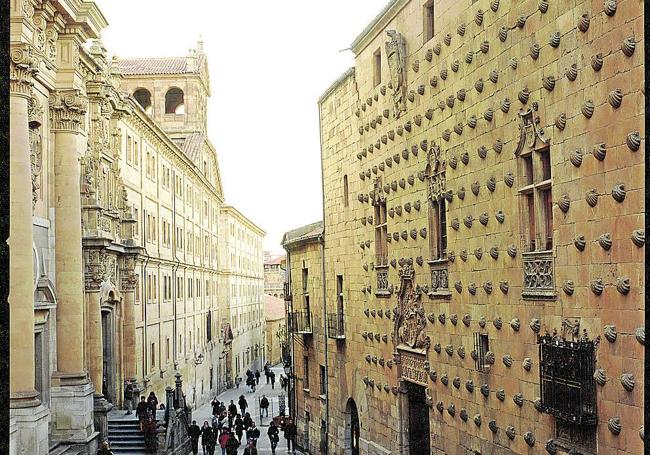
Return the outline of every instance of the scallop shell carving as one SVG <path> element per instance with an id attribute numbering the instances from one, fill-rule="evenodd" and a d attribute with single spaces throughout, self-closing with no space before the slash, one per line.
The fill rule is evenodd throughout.
<path id="1" fill-rule="evenodd" d="M 515 331 L 518 332 L 520 329 L 520 320 L 517 318 L 513 318 L 510 323 L 511 328 Z"/>
<path id="2" fill-rule="evenodd" d="M 541 399 L 540 397 L 536 397 L 533 403 L 534 408 L 539 412 L 543 412 L 543 409 Z"/>
<path id="3" fill-rule="evenodd" d="M 585 101 L 581 108 L 581 111 L 584 116 L 588 119 L 592 117 L 595 108 L 592 100 L 588 100 L 586 101 Z"/>
<path id="4" fill-rule="evenodd" d="M 627 57 L 631 57 L 634 53 L 636 45 L 634 38 L 635 37 L 627 37 L 623 42 L 621 46 L 621 48 L 623 52 Z"/>
<path id="5" fill-rule="evenodd" d="M 620 381 L 625 390 L 629 392 L 633 391 L 633 390 L 635 386 L 635 382 L 633 374 L 627 373 L 623 373 L 620 378 Z"/>
<path id="6" fill-rule="evenodd" d="M 608 96 L 608 101 L 612 107 L 616 108 L 615 109 L 620 107 L 622 103 L 623 97 L 623 93 L 621 89 L 615 89 L 609 93 Z"/>
<path id="7" fill-rule="evenodd" d="M 614 16 L 616 12 L 617 8 L 617 4 L 616 0 L 605 0 L 604 5 L 604 11 L 607 16 Z"/>
<path id="8" fill-rule="evenodd" d="M 496 12 L 498 10 L 499 6 L 499 0 L 492 0 L 490 4 L 490 9 L 494 12 Z"/>
<path id="9" fill-rule="evenodd" d="M 532 360 L 529 358 L 525 358 L 522 363 L 522 367 L 523 367 L 525 371 L 530 371 L 532 367 Z"/>
<path id="10" fill-rule="evenodd" d="M 541 323 L 539 319 L 537 318 L 533 318 L 530 323 L 529 325 L 531 329 L 534 333 L 539 333 L 539 332 L 541 328 Z"/>
<path id="11" fill-rule="evenodd" d="M 448 129 L 446 129 L 442 134 L 443 139 L 448 142 L 450 140 L 451 136 L 451 131 Z"/>
<path id="12" fill-rule="evenodd" d="M 586 201 L 590 207 L 594 207 L 597 205 L 598 201 L 598 194 L 595 189 L 591 189 L 586 193 L 585 198 Z"/>
<path id="13" fill-rule="evenodd" d="M 475 21 L 476 25 L 480 26 L 482 24 L 484 17 L 484 12 L 480 9 L 476 11 L 475 17 Z"/>
<path id="14" fill-rule="evenodd" d="M 500 108 L 502 111 L 502 112 L 506 113 L 509 111 L 511 104 L 511 103 L 510 99 L 506 97 L 502 102 Z"/>
<path id="15" fill-rule="evenodd" d="M 605 233 L 600 236 L 599 235 L 598 241 L 599 245 L 605 250 L 609 250 L 611 248 L 612 242 L 611 234 L 609 233 Z"/>
<path id="16" fill-rule="evenodd" d="M 555 78 L 552 76 L 548 76 L 543 78 L 542 83 L 544 88 L 548 91 L 553 91 L 555 86 L 556 82 Z"/>
<path id="17" fill-rule="evenodd" d="M 497 259 L 499 255 L 499 251 L 497 247 L 495 246 L 490 249 L 489 253 L 492 258 L 493 259 Z"/>
<path id="18" fill-rule="evenodd" d="M 580 167 L 582 163 L 583 157 L 583 152 L 579 149 L 577 149 L 570 153 L 570 157 L 569 158 L 571 163 L 576 167 Z"/>
<path id="19" fill-rule="evenodd" d="M 635 131 L 628 134 L 627 139 L 626 137 L 626 142 L 630 150 L 635 152 L 639 150 L 641 142 L 641 137 L 639 132 Z"/>
<path id="20" fill-rule="evenodd" d="M 439 343 L 436 343 L 434 346 L 434 351 L 438 354 L 442 353 L 441 352 L 441 347 Z"/>
<path id="21" fill-rule="evenodd" d="M 556 48 L 560 45 L 561 39 L 561 35 L 559 31 L 555 31 L 551 36 L 549 40 L 549 44 L 551 47 Z"/>
<path id="22" fill-rule="evenodd" d="M 522 406 L 524 401 L 523 396 L 521 393 L 516 393 L 513 397 L 513 401 L 516 405 L 520 407 Z"/>
<path id="23" fill-rule="evenodd" d="M 438 320 L 441 324 L 445 324 L 446 320 L 446 316 L 445 313 L 440 313 L 438 316 Z"/>
<path id="24" fill-rule="evenodd" d="M 508 28 L 504 26 L 500 28 L 499 33 L 498 35 L 501 42 L 505 42 L 507 38 L 508 32 Z"/>
<path id="25" fill-rule="evenodd" d="M 493 324 L 497 330 L 500 330 L 502 327 L 502 321 L 501 317 L 496 317 L 498 318 L 494 319 Z"/>
<path id="26" fill-rule="evenodd" d="M 555 122 L 555 126 L 561 131 L 565 129 L 567 120 L 566 115 L 565 113 L 561 113 L 556 117 Z"/>
<path id="27" fill-rule="evenodd" d="M 619 435 L 622 429 L 621 424 L 620 417 L 613 417 L 608 420 L 608 428 L 612 434 L 617 435 Z"/>
<path id="28" fill-rule="evenodd" d="M 548 11 L 548 7 L 549 5 L 547 0 L 541 0 L 538 6 L 539 11 L 543 14 L 547 12 Z"/>
<path id="29" fill-rule="evenodd" d="M 443 39 L 443 43 L 444 41 L 445 45 L 450 46 L 452 38 L 451 34 L 447 33 Z"/>
<path id="30" fill-rule="evenodd" d="M 505 215 L 503 211 L 500 210 L 496 212 L 495 216 L 496 220 L 500 223 L 503 223 L 505 219 Z"/>
<path id="31" fill-rule="evenodd" d="M 519 92 L 518 97 L 519 101 L 523 104 L 525 104 L 528 102 L 530 95 L 528 88 L 524 88 Z"/>
<path id="32" fill-rule="evenodd" d="M 643 327 L 638 327 L 635 331 L 635 337 L 636 339 L 640 344 L 645 346 L 645 328 Z"/>
<path id="33" fill-rule="evenodd" d="M 484 212 L 479 216 L 479 220 L 482 225 L 486 226 L 488 222 L 489 218 L 487 213 L 485 212 Z"/>
<path id="34" fill-rule="evenodd" d="M 499 285 L 500 289 L 501 290 L 503 294 L 507 294 L 509 289 L 509 284 L 507 280 L 502 280 Z"/>
<path id="35" fill-rule="evenodd" d="M 617 291 L 623 295 L 627 295 L 629 293 L 630 289 L 630 279 L 627 277 L 619 277 L 617 281 L 617 286 L 616 284 Z"/>
<path id="36" fill-rule="evenodd" d="M 472 227 L 473 219 L 472 215 L 467 215 L 464 219 L 464 223 L 467 228 L 471 228 Z M 461 257 L 462 259 L 462 254 Z"/>
<path id="37" fill-rule="evenodd" d="M 501 139 L 497 139 L 494 144 L 493 147 L 494 151 L 498 154 L 500 154 L 503 148 L 503 141 L 502 143 Z"/>
<path id="38" fill-rule="evenodd" d="M 432 49 L 433 49 L 433 51 L 436 55 L 440 55 L 441 50 L 441 46 L 440 43 L 436 43 Z"/>
<path id="39" fill-rule="evenodd" d="M 575 289 L 574 282 L 571 280 L 565 280 L 563 283 L 562 288 L 566 295 L 570 296 L 573 295 Z"/>
<path id="40" fill-rule="evenodd" d="M 436 408 L 441 414 L 444 410 L 444 405 L 442 401 L 438 401 L 438 403 L 436 404 Z"/>
<path id="41" fill-rule="evenodd" d="M 489 50 L 489 42 L 486 40 L 482 42 L 480 46 L 480 52 L 484 53 L 482 54 L 487 54 Z"/>
<path id="42" fill-rule="evenodd" d="M 461 408 L 459 416 L 460 416 L 461 420 L 463 420 L 465 423 L 468 419 L 468 414 L 466 410 L 467 409 Z"/>
<path id="43" fill-rule="evenodd" d="M 475 283 L 470 283 L 468 286 L 468 291 L 471 295 L 475 295 L 476 293 L 476 287 Z"/>
<path id="44" fill-rule="evenodd" d="M 441 382 L 446 386 L 448 385 L 449 381 L 447 373 L 444 373 L 441 377 Z"/>
<path id="45" fill-rule="evenodd" d="M 506 429 L 506 434 L 510 440 L 513 440 L 515 438 L 516 434 L 515 428 L 511 425 L 509 425 Z"/>
<path id="46" fill-rule="evenodd" d="M 514 70 L 516 70 L 518 66 L 518 62 L 517 58 L 513 57 L 509 60 L 509 66 Z"/>
<path id="47" fill-rule="evenodd" d="M 498 431 L 498 427 L 496 421 L 494 420 L 490 420 L 488 424 L 488 426 L 490 430 L 492 433 L 496 433 Z"/>
<path id="48" fill-rule="evenodd" d="M 434 370 L 430 370 L 429 373 L 429 377 L 433 383 L 437 381 L 437 372 Z"/>
<path id="49" fill-rule="evenodd" d="M 449 165 L 452 169 L 456 169 L 458 161 L 457 157 L 455 155 L 451 157 L 449 161 Z"/>
<path id="50" fill-rule="evenodd" d="M 617 337 L 617 330 L 615 325 L 606 325 L 604 328 L 604 335 L 607 340 L 612 343 L 616 341 Z"/>
<path id="51" fill-rule="evenodd" d="M 432 61 L 432 57 L 433 53 L 431 49 L 429 49 L 426 51 L 425 58 L 428 62 L 430 62 Z"/>
<path id="52" fill-rule="evenodd" d="M 644 441 L 645 441 L 644 432 L 644 428 L 643 424 L 640 428 L 638 433 L 641 440 Z"/>
<path id="53" fill-rule="evenodd" d="M 475 83 L 474 86 L 477 92 L 480 93 L 483 91 L 484 85 L 483 79 L 479 78 Z"/>
<path id="54" fill-rule="evenodd" d="M 606 374 L 604 369 L 600 368 L 601 369 L 596 369 L 596 370 L 593 376 L 594 379 L 598 385 L 603 386 L 606 384 Z"/>
<path id="55" fill-rule="evenodd" d="M 626 196 L 625 184 L 621 183 L 617 183 L 612 190 L 612 197 L 619 203 L 624 201 Z"/>
<path id="56" fill-rule="evenodd" d="M 601 295 L 604 289 L 604 285 L 602 280 L 601 278 L 597 278 L 597 279 L 591 281 L 590 286 L 591 291 L 597 296 Z"/>
<path id="57" fill-rule="evenodd" d="M 452 356 L 454 351 L 452 345 L 447 345 L 445 348 L 445 352 L 450 356 Z"/>
<path id="58" fill-rule="evenodd" d="M 459 222 L 458 218 L 453 218 L 451 221 L 451 226 L 454 230 L 458 230 L 459 228 Z"/>
<path id="59" fill-rule="evenodd" d="M 526 16 L 522 15 L 521 15 L 517 17 L 516 26 L 521 29 L 522 28 L 524 27 L 527 19 Z"/>
<path id="60" fill-rule="evenodd" d="M 593 55 L 591 59 L 591 65 L 593 70 L 597 72 L 601 70 L 603 65 L 604 61 L 602 53 L 598 53 L 594 55 Z"/>
<path id="61" fill-rule="evenodd" d="M 569 68 L 566 73 L 567 78 L 572 82 L 576 80 L 578 72 L 577 65 L 577 64 L 573 63 Z"/>
<path id="62" fill-rule="evenodd" d="M 498 73 L 496 70 L 492 70 L 489 75 L 489 78 L 491 82 L 496 84 L 498 80 Z"/>
<path id="63" fill-rule="evenodd" d="M 504 389 L 498 389 L 496 392 L 496 396 L 500 401 L 504 401 L 505 399 L 505 393 Z"/>
<path id="64" fill-rule="evenodd" d="M 534 446 L 536 441 L 533 433 L 529 431 L 525 433 L 524 433 L 523 437 L 528 446 L 532 447 L 533 446 Z"/>
<path id="65" fill-rule="evenodd" d="M 412 65 L 414 72 L 418 72 L 419 70 L 419 60 L 415 60 Z"/>
<path id="66" fill-rule="evenodd" d="M 463 124 L 461 123 L 459 123 L 454 126 L 454 131 L 457 135 L 461 135 L 463 130 Z"/>
<path id="67" fill-rule="evenodd" d="M 557 445 L 556 445 L 554 440 L 552 439 L 548 439 L 545 445 L 545 449 L 549 455 L 555 455 L 557 452 Z"/>
<path id="68" fill-rule="evenodd" d="M 517 247 L 513 244 L 512 244 L 508 247 L 507 251 L 508 255 L 512 257 L 513 258 L 516 256 L 517 252 Z"/>
<path id="69" fill-rule="evenodd" d="M 472 115 L 469 119 L 467 124 L 471 129 L 475 128 L 477 124 L 477 120 L 476 116 Z"/>
<path id="70" fill-rule="evenodd" d="M 561 195 L 559 200 L 558 201 L 558 206 L 562 212 L 567 213 L 570 207 L 570 200 L 568 194 L 564 193 L 566 194 Z"/>
<path id="71" fill-rule="evenodd" d="M 487 187 L 490 192 L 494 192 L 496 188 L 496 180 L 493 176 L 489 178 L 486 184 Z"/>
<path id="72" fill-rule="evenodd" d="M 645 233 L 644 229 L 638 229 L 633 231 L 631 238 L 633 242 L 637 247 L 641 247 L 644 246 L 645 242 Z"/>
<path id="73" fill-rule="evenodd" d="M 504 176 L 504 182 L 506 185 L 507 186 L 511 188 L 514 183 L 514 176 L 512 172 L 507 172 Z"/>
<path id="74" fill-rule="evenodd" d="M 455 415 L 455 405 L 453 403 L 448 406 L 447 411 L 448 412 L 450 416 L 454 417 Z"/>
<path id="75" fill-rule="evenodd" d="M 464 23 L 461 23 L 457 28 L 457 32 L 460 36 L 464 36 L 466 29 L 466 27 Z"/>
<path id="76" fill-rule="evenodd" d="M 473 51 L 470 51 L 466 54 L 465 61 L 468 65 L 469 64 L 473 61 L 473 57 L 474 55 Z"/>
<path id="77" fill-rule="evenodd" d="M 486 293 L 487 294 L 491 294 L 493 289 L 493 287 L 491 281 L 487 280 L 483 285 L 484 290 Z"/>
<path id="78" fill-rule="evenodd" d="M 588 13 L 586 13 L 582 15 L 581 16 L 578 23 L 578 28 L 581 32 L 585 33 L 589 29 L 590 23 L 590 17 Z"/>
<path id="79" fill-rule="evenodd" d="M 477 154 L 481 159 L 485 159 L 487 155 L 487 148 L 483 145 L 481 145 L 477 150 Z"/>
<path id="80" fill-rule="evenodd" d="M 495 362 L 495 355 L 492 351 L 488 351 L 485 355 L 485 362 L 490 365 L 493 365 Z"/>
<path id="81" fill-rule="evenodd" d="M 509 368 L 512 366 L 513 361 L 512 357 L 508 354 L 507 354 L 503 356 L 502 360 L 505 366 Z"/>
<path id="82" fill-rule="evenodd" d="M 450 321 L 455 327 L 457 324 L 458 320 L 458 316 L 456 313 L 452 313 L 450 316 Z M 452 350 L 453 352 L 453 347 Z"/>
<path id="83" fill-rule="evenodd" d="M 466 355 L 465 350 L 466 349 L 462 346 L 460 346 L 457 350 L 457 352 L 458 356 L 462 359 L 464 359 Z"/>

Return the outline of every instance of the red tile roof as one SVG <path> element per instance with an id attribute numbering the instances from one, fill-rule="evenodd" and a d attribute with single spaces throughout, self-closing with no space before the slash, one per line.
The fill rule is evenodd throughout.
<path id="1" fill-rule="evenodd" d="M 204 57 L 202 54 L 198 56 L 194 71 L 188 70 L 187 63 L 187 57 L 173 57 L 151 58 L 119 58 L 118 65 L 121 73 L 125 75 L 140 75 L 163 74 L 175 74 L 194 73 L 198 72 L 201 66 Z"/>

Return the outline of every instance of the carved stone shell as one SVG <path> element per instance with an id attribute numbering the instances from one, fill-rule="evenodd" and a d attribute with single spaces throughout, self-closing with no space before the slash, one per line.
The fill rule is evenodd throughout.
<path id="1" fill-rule="evenodd" d="M 490 420 L 488 424 L 488 426 L 490 430 L 492 433 L 496 433 L 498 431 L 498 427 L 496 421 L 494 420 Z"/>
<path id="2" fill-rule="evenodd" d="M 496 12 L 498 10 L 499 6 L 499 0 L 492 0 L 490 3 L 490 9 L 494 12 Z"/>
<path id="3" fill-rule="evenodd" d="M 541 328 L 541 323 L 539 319 L 537 318 L 533 318 L 529 324 L 529 325 L 531 329 L 534 333 L 539 333 L 539 332 Z"/>
<path id="4" fill-rule="evenodd" d="M 468 414 L 466 409 L 465 408 L 461 408 L 460 413 L 459 415 L 462 421 L 465 422 L 468 420 Z"/>
<path id="5" fill-rule="evenodd" d="M 509 284 L 507 280 L 502 280 L 499 285 L 500 289 L 501 290 L 503 294 L 507 294 L 509 289 Z"/>
<path id="6" fill-rule="evenodd" d="M 593 376 L 594 379 L 598 385 L 603 386 L 606 384 L 606 374 L 604 369 L 600 368 L 598 370 L 597 368 Z"/>
<path id="7" fill-rule="evenodd" d="M 398 205 L 398 206 L 395 207 L 395 213 L 399 216 L 401 216 L 402 212 L 402 207 Z"/>
<path id="8" fill-rule="evenodd" d="M 464 218 L 464 223 L 467 228 L 471 228 L 472 227 L 473 219 L 472 214 L 468 215 Z M 461 257 L 462 259 L 462 254 Z"/>
<path id="9" fill-rule="evenodd" d="M 487 294 L 491 294 L 493 289 L 493 287 L 491 281 L 487 280 L 483 285 L 484 290 L 486 293 Z"/>
<path id="10" fill-rule="evenodd" d="M 450 140 L 451 136 L 451 132 L 449 129 L 445 129 L 442 134 L 443 139 L 448 142 Z"/>
<path id="11" fill-rule="evenodd" d="M 444 373 L 441 377 L 441 382 L 444 384 L 442 385 L 448 386 L 449 382 L 448 376 L 447 373 Z"/>
<path id="12" fill-rule="evenodd" d="M 530 48 L 530 55 L 533 60 L 537 60 L 539 58 L 540 52 L 540 45 L 537 43 L 533 43 Z"/>
<path id="13" fill-rule="evenodd" d="M 505 366 L 509 368 L 512 366 L 513 361 L 512 357 L 508 354 L 507 354 L 502 357 L 502 360 Z"/>
<path id="14" fill-rule="evenodd" d="M 477 92 L 480 93 L 482 92 L 484 87 L 484 83 L 482 78 L 480 78 L 475 82 L 474 86 Z"/>
<path id="15" fill-rule="evenodd" d="M 417 238 L 417 233 L 418 233 L 417 229 L 413 228 L 409 233 L 410 237 L 414 240 Z"/>
<path id="16" fill-rule="evenodd" d="M 548 7 L 549 5 L 547 0 L 541 0 L 538 6 L 539 11 L 543 14 L 547 12 L 548 11 Z"/>
<path id="17" fill-rule="evenodd" d="M 444 325 L 446 321 L 446 317 L 445 313 L 441 313 L 438 315 L 438 319 L 440 323 Z"/>
<path id="18" fill-rule="evenodd" d="M 620 107 L 622 103 L 623 97 L 623 93 L 621 89 L 613 89 L 608 95 L 608 101 L 612 107 L 616 108 L 615 109 Z"/>
<path id="19" fill-rule="evenodd" d="M 629 293 L 630 289 L 630 279 L 627 277 L 619 277 L 617 281 L 617 283 L 616 288 L 619 293 L 623 295 L 627 295 Z"/>
<path id="20" fill-rule="evenodd" d="M 441 47 L 440 43 L 436 43 L 436 45 L 435 43 L 432 49 L 433 51 L 436 55 L 439 55 L 441 51 Z"/>
<path id="21" fill-rule="evenodd" d="M 486 185 L 488 189 L 490 192 L 494 192 L 496 188 L 496 181 L 495 177 L 492 176 L 488 178 Z"/>
<path id="22" fill-rule="evenodd" d="M 511 104 L 511 103 L 510 99 L 506 97 L 502 102 L 500 108 L 502 111 L 502 112 L 506 113 L 509 111 Z"/>
<path id="23" fill-rule="evenodd" d="M 454 131 L 457 135 L 461 135 L 463 131 L 463 124 L 461 123 L 459 123 L 454 126 Z"/>
<path id="24" fill-rule="evenodd" d="M 594 112 L 595 107 L 593 102 L 592 100 L 588 100 L 583 103 L 583 104 L 581 108 L 581 111 L 583 115 L 587 118 L 591 118 Z"/>
<path id="25" fill-rule="evenodd" d="M 590 17 L 588 13 L 586 13 L 582 15 L 581 16 L 578 23 L 578 28 L 581 32 L 585 33 L 589 29 L 590 21 Z"/>
<path id="26" fill-rule="evenodd" d="M 575 81 L 578 73 L 577 64 L 573 63 L 569 68 L 566 73 L 567 78 L 571 81 Z"/>
<path id="27" fill-rule="evenodd" d="M 483 117 L 487 122 L 491 122 L 492 121 L 494 116 L 494 112 L 492 108 L 489 108 L 484 112 Z"/>
<path id="28" fill-rule="evenodd" d="M 627 37 L 623 42 L 621 46 L 621 48 L 623 52 L 627 57 L 631 57 L 634 53 L 636 45 L 634 38 L 635 37 Z"/>
<path id="29" fill-rule="evenodd" d="M 645 328 L 643 327 L 638 327 L 635 331 L 635 337 L 636 339 L 640 344 L 645 346 Z"/>
<path id="30" fill-rule="evenodd" d="M 476 293 L 476 287 L 475 283 L 470 283 L 468 286 L 468 291 L 471 295 L 475 295 Z"/>
<path id="31" fill-rule="evenodd" d="M 503 324 L 502 321 L 501 317 L 498 317 L 493 320 L 493 324 L 497 330 L 499 330 L 501 329 Z"/>
<path id="32" fill-rule="evenodd" d="M 590 288 L 593 293 L 598 296 L 601 295 L 604 289 L 604 285 L 602 280 L 601 278 L 597 278 L 597 279 L 592 280 L 590 284 Z"/>
<path id="33" fill-rule="evenodd" d="M 626 140 L 627 145 L 630 150 L 635 152 L 639 150 L 641 142 L 641 137 L 639 132 L 638 131 L 634 131 L 634 132 L 629 133 Z"/>
<path id="34" fill-rule="evenodd" d="M 554 76 L 550 75 L 545 77 L 542 80 L 543 87 L 548 91 L 553 91 L 554 88 L 556 83 Z"/>
<path id="35" fill-rule="evenodd" d="M 496 84 L 498 80 L 498 73 L 496 70 L 492 70 L 489 75 L 489 78 L 491 82 Z"/>
<path id="36" fill-rule="evenodd" d="M 591 189 L 586 193 L 585 198 L 586 201 L 590 207 L 594 207 L 597 205 L 598 201 L 598 194 L 596 190 L 595 189 Z"/>
<path id="37" fill-rule="evenodd" d="M 520 329 L 521 323 L 520 325 L 520 320 L 517 318 L 513 318 L 510 323 L 511 328 L 515 331 L 518 332 Z"/>
<path id="38" fill-rule="evenodd" d="M 505 219 L 505 215 L 503 211 L 499 210 L 498 210 L 495 215 L 496 220 L 500 223 L 503 223 Z"/>
<path id="39" fill-rule="evenodd" d="M 451 221 L 451 226 L 454 230 L 458 230 L 459 228 L 459 222 L 458 218 L 453 218 Z"/>
<path id="40" fill-rule="evenodd" d="M 516 255 L 517 251 L 517 247 L 513 244 L 512 244 L 508 247 L 507 251 L 508 255 L 512 257 L 513 259 Z"/>
<path id="41" fill-rule="evenodd" d="M 439 343 L 436 343 L 434 346 L 434 351 L 439 354 L 441 353 L 441 347 Z"/>
<path id="42" fill-rule="evenodd" d="M 457 72 L 459 70 L 459 66 L 460 64 L 458 60 L 454 60 L 456 61 L 452 62 L 451 67 L 452 71 Z"/>
<path id="43" fill-rule="evenodd" d="M 408 236 L 408 234 L 406 230 L 403 230 L 401 233 L 401 237 L 403 240 L 407 240 Z"/>
<path id="44" fill-rule="evenodd" d="M 522 367 L 527 371 L 530 371 L 532 367 L 532 360 L 529 358 L 525 358 L 522 363 Z"/>
<path id="45" fill-rule="evenodd" d="M 484 212 L 479 215 L 479 220 L 482 225 L 486 226 L 488 223 L 489 217 L 487 213 L 488 212 Z"/>
<path id="46" fill-rule="evenodd" d="M 633 374 L 629 373 L 625 373 L 620 376 L 620 381 L 625 390 L 629 392 L 633 391 L 633 390 L 635 386 L 635 380 Z"/>
<path id="47" fill-rule="evenodd" d="M 617 3 L 616 0 L 605 0 L 604 5 L 604 11 L 607 16 L 614 16 L 616 12 L 617 7 Z"/>
<path id="48" fill-rule="evenodd" d="M 518 61 L 516 57 L 512 57 L 509 61 L 509 66 L 514 70 L 516 70 L 518 66 Z"/>
<path id="49" fill-rule="evenodd" d="M 604 61 L 602 53 L 598 53 L 594 55 L 593 55 L 591 59 L 591 66 L 593 70 L 597 72 L 601 70 L 603 65 Z"/>
<path id="50" fill-rule="evenodd" d="M 616 341 L 617 337 L 617 330 L 615 325 L 606 325 L 604 328 L 604 335 L 607 340 L 612 343 Z"/>
<path id="51" fill-rule="evenodd" d="M 497 259 L 499 255 L 499 251 L 497 247 L 496 246 L 492 246 L 494 247 L 491 247 L 489 253 L 492 258 L 493 259 Z"/>
<path id="52" fill-rule="evenodd" d="M 458 321 L 458 315 L 456 313 L 452 313 L 450 316 L 450 320 L 453 325 L 456 326 Z M 453 351 L 453 348 L 452 349 Z"/>
<path id="53" fill-rule="evenodd" d="M 571 163 L 576 167 L 580 167 L 582 163 L 583 158 L 583 154 L 582 150 L 578 149 L 574 150 L 570 154 L 569 158 Z"/>
<path id="54" fill-rule="evenodd" d="M 487 398 L 489 395 L 490 397 L 490 388 L 487 384 L 483 384 L 481 387 L 481 395 L 482 395 Z"/>
<path id="55" fill-rule="evenodd" d="M 493 365 L 495 362 L 495 355 L 492 351 L 488 351 L 485 355 L 485 360 L 486 364 Z"/>
<path id="56" fill-rule="evenodd" d="M 433 383 L 437 381 L 437 372 L 434 370 L 430 370 L 429 373 L 429 377 Z"/>
<path id="57" fill-rule="evenodd" d="M 415 59 L 412 65 L 413 71 L 417 73 L 419 70 L 419 60 Z"/>
<path id="58" fill-rule="evenodd" d="M 473 115 L 469 118 L 467 123 L 470 128 L 475 128 L 477 124 L 477 120 L 476 116 Z"/>
<path id="59" fill-rule="evenodd" d="M 411 90 L 411 91 L 408 92 L 407 97 L 410 102 L 414 102 L 415 98 L 415 92 Z"/>
<path id="60" fill-rule="evenodd" d="M 552 33 L 549 39 L 549 45 L 554 48 L 556 48 L 559 46 L 561 39 L 561 35 L 559 31 L 555 31 L 557 32 Z"/>
<path id="61" fill-rule="evenodd" d="M 613 417 L 608 420 L 608 428 L 612 434 L 617 435 L 619 435 L 622 429 L 621 424 L 620 417 Z"/>
<path id="62" fill-rule="evenodd" d="M 453 417 L 455 416 L 455 406 L 453 403 L 449 405 L 447 409 L 448 414 Z"/>
<path id="63" fill-rule="evenodd" d="M 642 441 L 645 441 L 644 432 L 644 426 L 642 425 L 639 430 L 639 436 Z"/>
<path id="64" fill-rule="evenodd" d="M 524 433 L 523 437 L 528 446 L 532 447 L 533 446 L 534 446 L 536 441 L 535 440 L 534 434 L 530 431 Z"/>
<path id="65" fill-rule="evenodd" d="M 516 393 L 513 397 L 513 401 L 516 405 L 520 407 L 522 406 L 524 401 L 523 396 L 521 393 Z"/>
<path id="66" fill-rule="evenodd" d="M 466 63 L 470 65 L 473 60 L 474 54 L 474 52 L 470 50 L 466 55 L 465 60 Z"/>
<path id="67" fill-rule="evenodd" d="M 444 410 L 444 405 L 442 401 L 438 401 L 436 405 L 436 408 L 441 414 Z"/>
<path id="68" fill-rule="evenodd" d="M 447 46 L 450 46 L 452 38 L 451 33 L 450 35 L 449 33 L 444 36 L 443 41 Z"/>
<path id="69" fill-rule="evenodd" d="M 456 376 L 452 381 L 452 385 L 459 390 L 461 383 L 460 377 Z"/>
<path id="70" fill-rule="evenodd" d="M 568 195 L 569 194 L 563 193 L 565 194 L 561 195 L 558 201 L 558 206 L 562 212 L 567 213 L 570 207 L 570 199 Z"/>
<path id="71" fill-rule="evenodd" d="M 511 425 L 509 425 L 506 429 L 506 434 L 510 440 L 513 440 L 515 438 L 516 434 L 515 428 Z"/>
<path id="72" fill-rule="evenodd" d="M 644 246 L 645 242 L 645 230 L 643 229 L 638 229 L 633 231 L 631 238 L 634 244 L 638 247 L 640 247 Z"/>
<path id="73" fill-rule="evenodd" d="M 522 28 L 524 27 L 527 19 L 528 18 L 524 15 L 520 15 L 519 17 L 518 15 L 516 22 L 516 26 L 521 29 Z"/>
<path id="74" fill-rule="evenodd" d="M 514 183 L 514 176 L 512 172 L 506 172 L 506 173 L 504 176 L 504 182 L 508 187 L 512 187 L 512 186 Z"/>
<path id="75" fill-rule="evenodd" d="M 489 50 L 489 42 L 486 40 L 485 40 L 481 43 L 480 48 L 480 52 L 484 53 L 482 54 L 487 54 Z"/>
<path id="76" fill-rule="evenodd" d="M 612 242 L 611 234 L 609 233 L 605 233 L 600 236 L 599 235 L 598 241 L 599 245 L 605 250 L 609 250 L 611 248 Z"/>
<path id="77" fill-rule="evenodd" d="M 548 439 L 545 445 L 545 449 L 549 455 L 555 455 L 557 452 L 557 447 L 554 440 L 552 439 Z"/>
<path id="78" fill-rule="evenodd" d="M 625 184 L 621 183 L 617 183 L 612 190 L 612 197 L 619 203 L 624 201 L 626 196 Z"/>
<path id="79" fill-rule="evenodd" d="M 574 282 L 571 280 L 565 280 L 563 283 L 562 288 L 565 293 L 565 294 L 570 296 L 573 295 L 575 289 Z"/>

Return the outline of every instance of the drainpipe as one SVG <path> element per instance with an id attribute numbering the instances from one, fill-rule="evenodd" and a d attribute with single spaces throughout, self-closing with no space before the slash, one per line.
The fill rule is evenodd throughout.
<path id="1" fill-rule="evenodd" d="M 321 109 L 319 104 L 319 137 L 321 156 L 321 177 L 322 195 L 323 231 L 319 239 L 321 247 L 321 276 L 323 296 L 323 326 L 324 354 L 325 360 L 324 364 L 325 374 L 325 435 L 325 441 L 324 454 L 328 455 L 329 423 L 329 377 L 328 354 L 327 314 L 326 295 L 327 295 L 325 265 L 325 199 L 324 177 L 323 154 L 322 127 Z"/>

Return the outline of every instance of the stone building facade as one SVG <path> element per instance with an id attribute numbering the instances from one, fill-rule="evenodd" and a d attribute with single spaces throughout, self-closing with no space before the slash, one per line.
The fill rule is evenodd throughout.
<path id="1" fill-rule="evenodd" d="M 81 0 L 11 1 L 11 92 L 10 271 L 11 339 L 10 390 L 11 396 L 10 453 L 38 454 L 82 450 L 93 453 L 107 434 L 107 410 L 122 406 L 124 380 L 135 380 L 141 395 L 154 391 L 161 400 L 177 372 L 184 377 L 188 399 L 193 406 L 206 402 L 232 382 L 228 356 L 232 340 L 228 295 L 222 292 L 220 262 L 223 195 L 216 152 L 206 136 L 206 100 L 210 93 L 206 59 L 200 45 L 184 58 L 110 60 L 98 36 L 108 24 L 94 2 Z M 263 268 L 261 254 L 251 258 L 251 268 Z M 145 102 L 144 91 L 150 91 L 150 106 Z M 241 244 L 230 245 L 236 255 Z"/>
<path id="2" fill-rule="evenodd" d="M 285 306 L 284 299 L 280 299 L 267 294 L 264 296 L 265 306 L 265 319 L 266 323 L 265 332 L 265 336 L 266 350 L 265 348 L 266 360 L 272 365 L 276 365 L 282 361 L 282 355 L 283 347 L 286 346 L 286 331 Z"/>
<path id="3" fill-rule="evenodd" d="M 283 263 L 287 258 L 283 255 L 276 255 L 272 256 L 265 251 L 264 268 L 264 293 L 272 296 L 276 298 L 284 299 L 284 293 L 285 271 L 283 268 Z"/>
<path id="4" fill-rule="evenodd" d="M 515 2 L 488 0 L 471 2 L 392 0 L 352 44 L 356 63 L 320 97 L 324 209 L 324 250 L 327 320 L 312 309 L 313 344 L 293 342 L 299 431 L 306 424 L 299 364 L 306 355 L 312 363 L 325 361 L 331 383 L 323 400 L 304 401 L 312 416 L 323 416 L 330 453 L 570 453 L 639 453 L 643 452 L 644 266 L 644 177 L 643 11 L 639 2 Z M 299 301 L 297 286 L 301 250 L 289 253 L 293 308 Z M 341 316 L 344 322 L 342 338 L 316 336 L 317 327 L 334 327 Z"/>
<path id="5" fill-rule="evenodd" d="M 229 302 L 230 314 L 230 324 L 232 328 L 233 337 L 229 364 L 234 378 L 236 376 L 245 378 L 245 371 L 263 368 L 265 360 L 265 323 L 263 294 L 264 286 L 263 259 L 263 240 L 265 232 L 232 206 L 223 205 L 221 211 L 223 226 L 221 233 L 221 287 L 225 301 Z"/>

